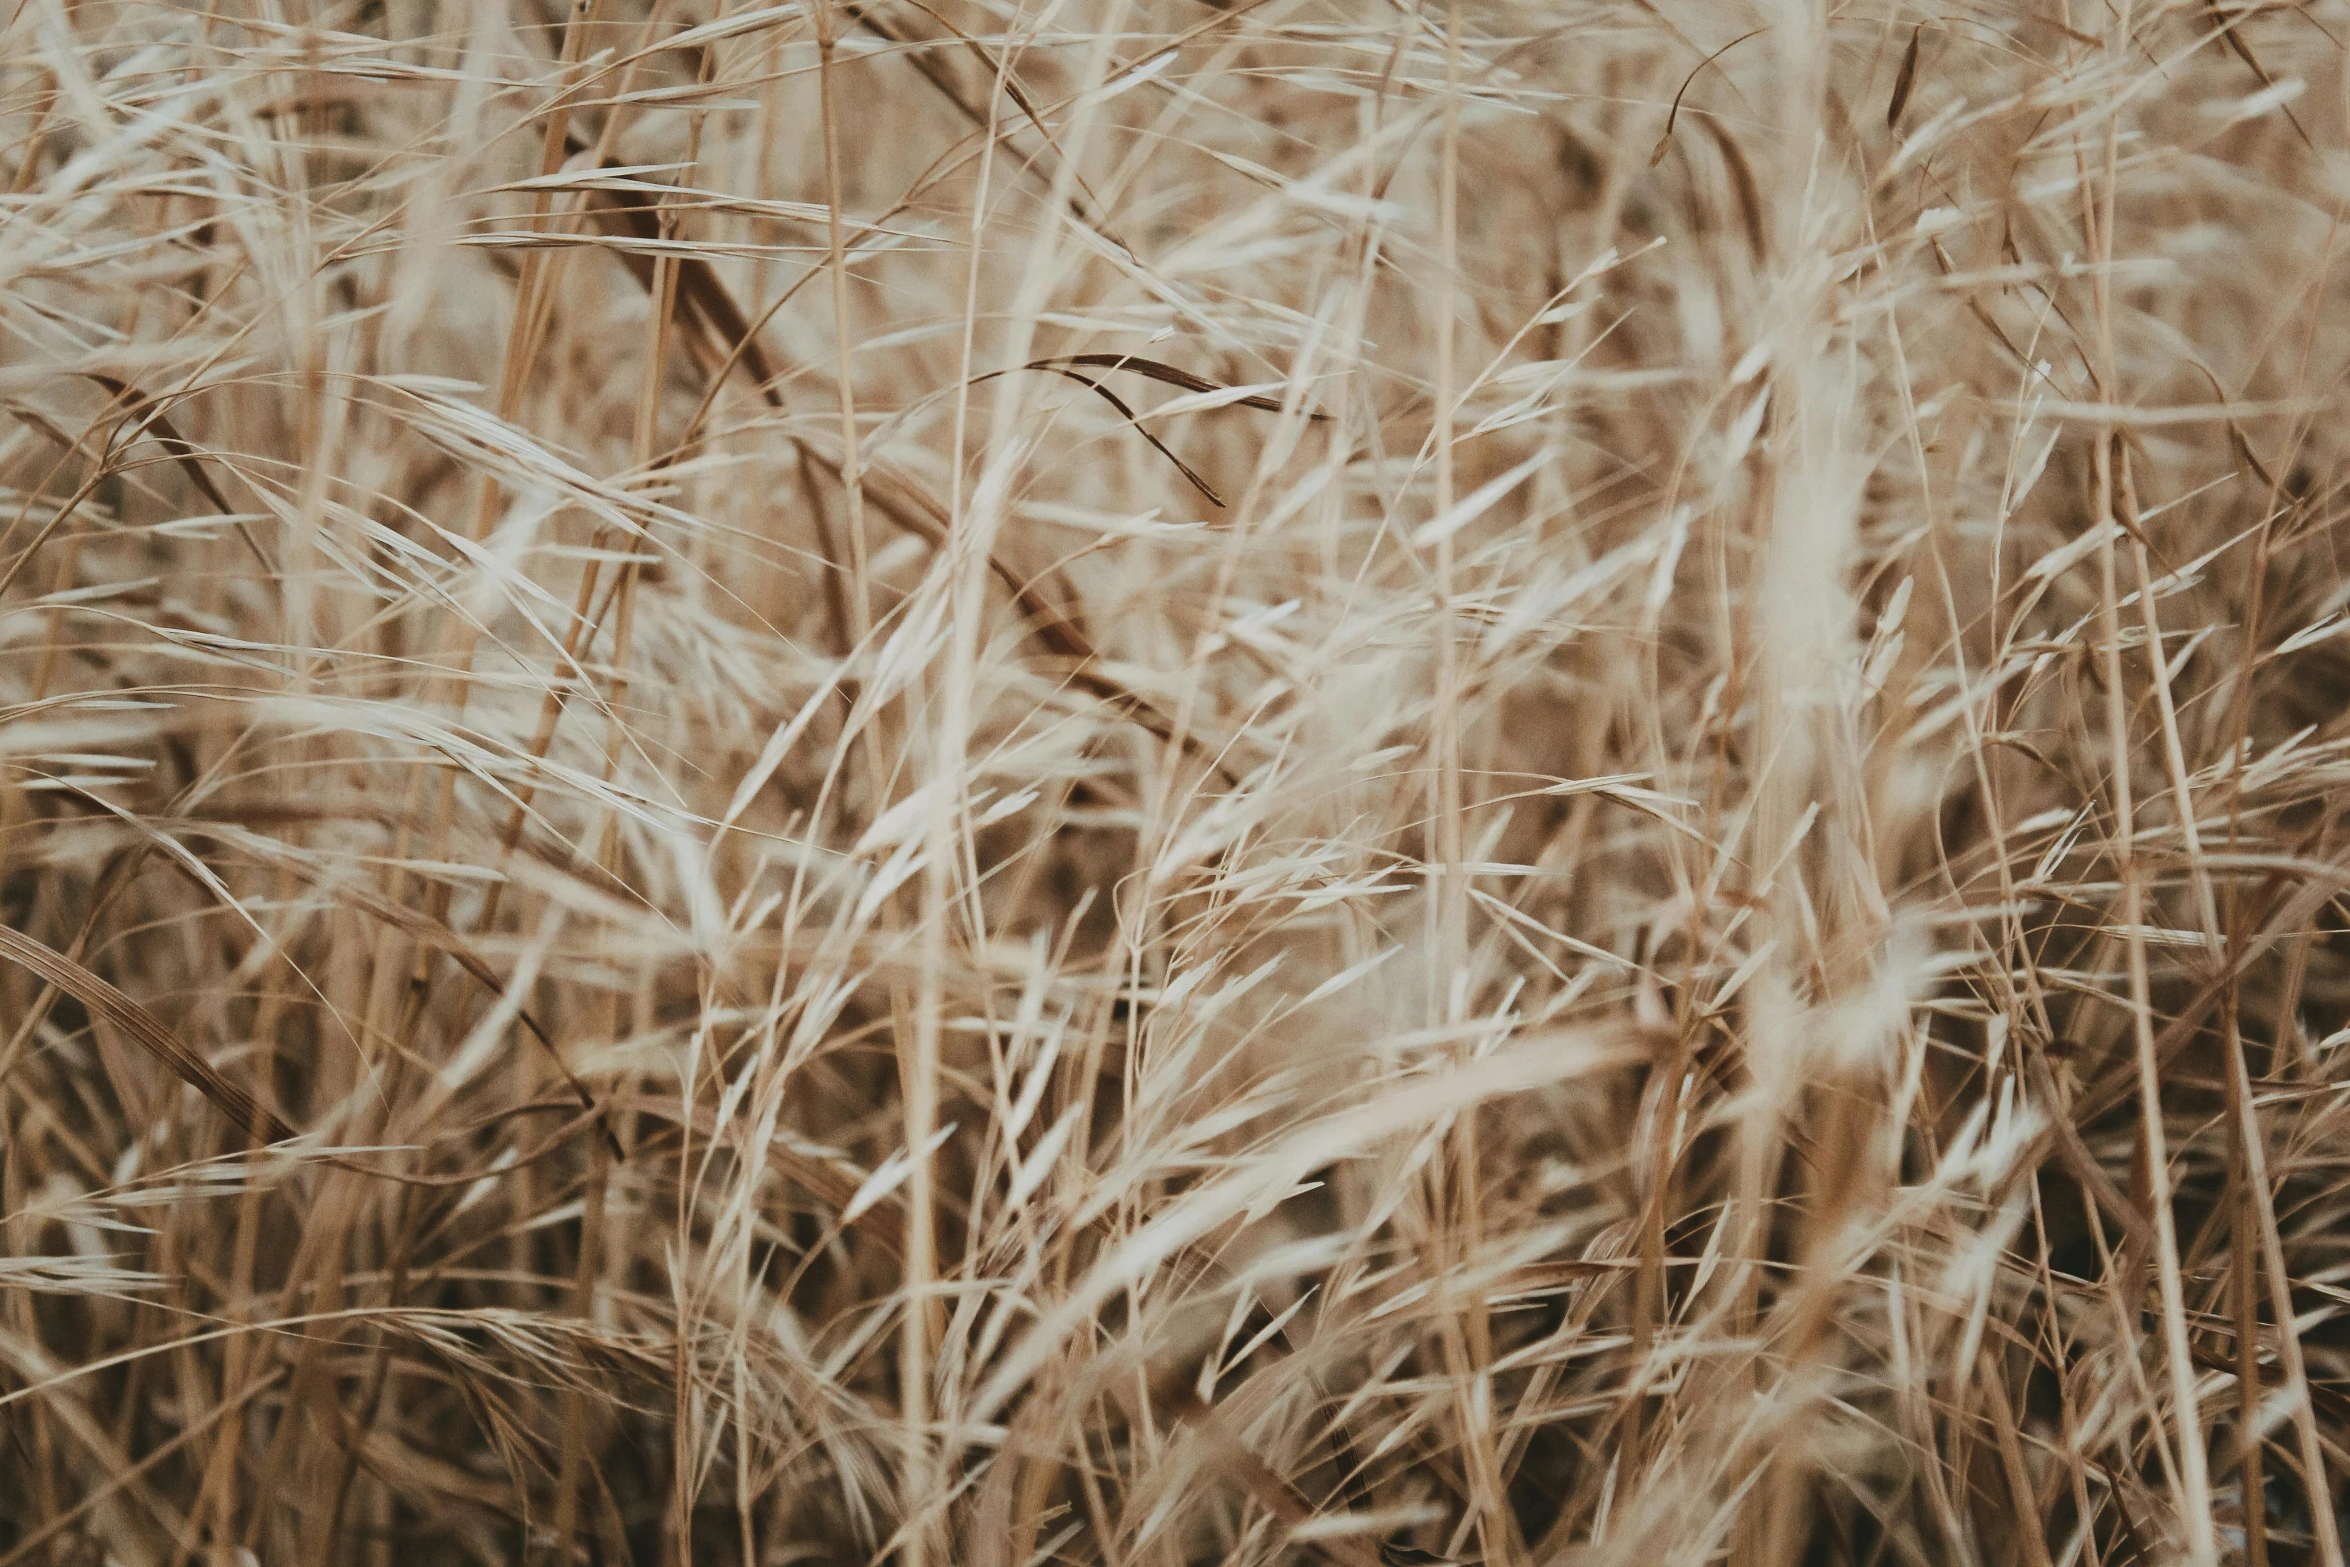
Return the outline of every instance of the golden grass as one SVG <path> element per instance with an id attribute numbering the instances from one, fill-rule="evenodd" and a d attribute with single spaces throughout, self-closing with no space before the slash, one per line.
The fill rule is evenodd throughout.
<path id="1" fill-rule="evenodd" d="M 0 319 L 0 1563 L 1209 1564 L 2343 1564 L 2335 1498 L 2350 1463 L 2350 577 L 2342 558 L 2350 4 L 1889 7 L 1536 0 L 18 0 L 0 37 Z"/>

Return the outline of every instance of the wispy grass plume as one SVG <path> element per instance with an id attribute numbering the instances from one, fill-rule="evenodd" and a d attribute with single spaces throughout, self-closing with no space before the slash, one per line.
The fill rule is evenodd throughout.
<path id="1" fill-rule="evenodd" d="M 2337 1507 L 2350 1464 L 2350 595 L 2343 545 L 2350 4 L 1832 8 L 1789 0 L 22 0 L 0 47 L 0 1562 L 1056 1567 L 2344 1566 Z"/>

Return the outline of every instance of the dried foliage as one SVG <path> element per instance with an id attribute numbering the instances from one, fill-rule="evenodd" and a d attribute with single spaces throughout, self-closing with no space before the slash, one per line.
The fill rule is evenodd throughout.
<path id="1" fill-rule="evenodd" d="M 1713 0 L 17 0 L 0 47 L 0 1563 L 1137 1564 L 2343 1564 L 2335 1496 L 2350 1464 L 2350 571 L 2343 566 L 2350 6 L 2038 1 L 1926 9 Z"/>

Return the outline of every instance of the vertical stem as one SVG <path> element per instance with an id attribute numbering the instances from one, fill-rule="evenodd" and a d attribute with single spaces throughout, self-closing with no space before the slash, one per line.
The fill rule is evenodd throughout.
<path id="1" fill-rule="evenodd" d="M 2177 1455 L 2189 1555 L 2197 1567 L 2217 1567 L 2218 1551 L 2203 1430 L 2196 1393 L 2174 1217 L 2145 940 L 2145 890 L 2136 845 L 2128 702 L 2122 669 L 2115 542 L 2117 429 L 2101 430 L 2094 450 L 2096 497 L 2093 525 L 2100 530 L 2098 624 L 2104 670 L 2117 869 L 2128 962 L 2129 1008 L 2135 1045 L 2148 1202 L 2155 1228 L 2157 1278 L 2177 1431 Z M 2120 398 L 2110 281 L 2114 261 L 2121 104 L 2107 114 L 2101 176 L 2093 199 L 2083 184 L 2087 247 L 2097 263 L 2094 278 L 2098 395 L 2111 401 Z M 2134 0 L 2121 0 L 2112 18 L 2108 54 L 2120 54 L 2133 48 Z"/>
<path id="2" fill-rule="evenodd" d="M 910 1059 L 901 1061 L 905 1144 L 910 1158 L 905 1317 L 900 1357 L 901 1407 L 909 1450 L 906 1539 L 901 1557 L 906 1567 L 928 1567 L 933 1553 L 930 1525 L 918 1519 L 934 1502 L 930 1393 L 936 1280 L 935 1173 L 930 1147 L 937 1118 L 948 912 L 954 900 L 952 872 L 958 853 L 972 679 L 983 603 L 985 549 L 973 539 L 974 521 L 967 513 L 965 466 L 978 304 L 1002 84 L 1002 63 L 988 97 L 988 118 L 969 220 L 962 325 L 949 462 L 950 498 L 942 590 L 949 594 L 950 654 L 943 676 L 943 700 L 935 711 L 920 916 L 920 969 Z"/>
<path id="3" fill-rule="evenodd" d="M 557 1563 L 570 1563 L 579 1527 L 581 1495 L 587 1452 L 589 1402 L 577 1388 L 566 1388 L 563 1395 L 563 1422 L 553 1547 Z M 601 1250 L 610 1169 L 608 1143 L 602 1135 L 587 1138 L 591 1161 L 581 1224 L 581 1240 L 573 1281 L 573 1314 L 584 1321 L 592 1319 L 595 1285 L 601 1270 Z"/>
<path id="4" fill-rule="evenodd" d="M 2190 1348 L 2170 1182 L 2145 937 L 2145 896 L 2136 847 L 2129 722 L 2121 656 L 2116 555 L 2110 522 L 2114 515 L 2114 434 L 2100 437 L 2096 452 L 2100 653 L 2105 666 L 2106 722 L 2111 759 L 2115 857 L 2121 889 L 2121 917 L 2128 960 L 2128 1004 L 2135 1042 L 2148 1205 L 2155 1226 L 2157 1271 L 2167 1358 L 2176 1422 L 2177 1471 L 2181 1477 L 2190 1559 L 2199 1567 L 2217 1567 L 2218 1557 L 2205 1450 Z"/>
<path id="5" fill-rule="evenodd" d="M 2195 803 L 2173 696 L 2154 579 L 2127 453 L 2118 464 L 2118 502 L 2131 535 L 2131 552 L 2139 606 L 2160 726 L 2166 775 L 2189 866 L 2199 925 L 2207 952 L 2223 983 L 2222 1012 L 2228 1059 L 2225 1092 L 2229 1147 L 2226 1205 L 2230 1224 L 2230 1293 L 2234 1315 L 2238 1373 L 2238 1435 L 2244 1450 L 2240 1458 L 2247 1567 L 2264 1567 L 2267 1560 L 2261 1444 L 2257 1436 L 2260 1396 L 2256 1253 L 2259 1232 L 2253 1176 L 2257 1163 L 2251 1143 L 2258 1135 L 2238 1024 L 2238 999 L 2229 944 L 2203 850 Z"/>
<path id="6" fill-rule="evenodd" d="M 1435 542 L 1432 632 L 1435 679 L 1429 727 L 1435 790 L 1430 849 L 1433 991 L 1428 1000 L 1432 1023 L 1452 1029 L 1466 1018 L 1469 1000 L 1467 880 L 1462 864 L 1464 802 L 1460 726 L 1463 678 L 1454 609 L 1455 559 L 1448 529 Z M 1439 198 L 1440 295 L 1435 310 L 1436 385 L 1434 418 L 1435 516 L 1448 515 L 1455 501 L 1459 175 L 1462 74 L 1461 21 L 1458 0 L 1446 0 L 1446 69 Z M 1499 1455 L 1493 1436 L 1490 1328 L 1483 1296 L 1474 1293 L 1456 1302 L 1460 1316 L 1445 1321 L 1446 1350 L 1457 1386 L 1457 1417 L 1468 1462 L 1475 1531 L 1486 1563 L 1507 1561 L 1510 1532 Z M 1472 1265 L 1481 1248 L 1480 1147 L 1476 1110 L 1461 1110 L 1449 1135 L 1442 1184 L 1447 1188 L 1431 1206 L 1444 1275 Z"/>
<path id="7" fill-rule="evenodd" d="M 819 74 L 827 207 L 828 260 L 835 328 L 842 473 L 850 578 L 850 628 L 855 646 L 861 647 L 871 630 L 861 464 L 854 384 L 853 341 L 845 250 L 843 192 L 835 75 L 837 38 L 834 0 L 826 0 L 816 7 L 820 64 Z"/>

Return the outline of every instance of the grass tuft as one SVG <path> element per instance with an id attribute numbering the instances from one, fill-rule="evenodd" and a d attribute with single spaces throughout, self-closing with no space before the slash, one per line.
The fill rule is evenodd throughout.
<path id="1" fill-rule="evenodd" d="M 0 1562 L 1018 1566 L 2339 1567 L 2350 1422 L 2350 695 L 2350 404 L 2348 2 L 1918 8 L 1470 0 L 25 0 L 0 22 Z"/>

